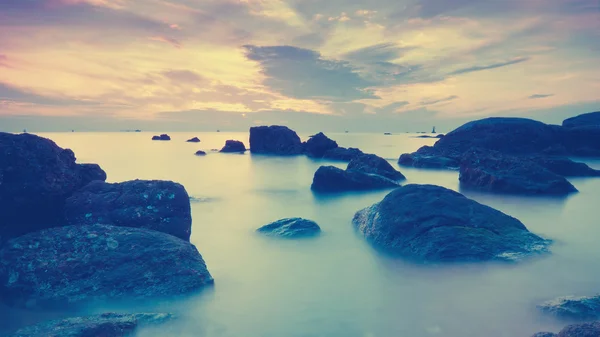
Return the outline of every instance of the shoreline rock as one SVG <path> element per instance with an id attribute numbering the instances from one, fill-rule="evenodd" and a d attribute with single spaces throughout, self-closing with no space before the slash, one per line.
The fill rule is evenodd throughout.
<path id="1" fill-rule="evenodd" d="M 323 158 L 326 152 L 338 148 L 338 144 L 334 141 L 329 138 L 321 132 L 311 136 L 303 145 L 305 154 L 309 157 L 316 158 Z"/>
<path id="2" fill-rule="evenodd" d="M 249 140 L 251 153 L 258 154 L 265 154 L 285 156 L 302 154 L 303 150 L 301 141 L 296 132 L 284 126 L 273 125 L 271 126 L 259 126 L 250 128 L 250 136 Z"/>
<path id="3" fill-rule="evenodd" d="M 321 231 L 320 227 L 313 221 L 301 218 L 284 218 L 261 227 L 256 231 L 262 234 L 269 236 L 273 236 L 285 238 L 290 238 L 309 237 L 318 235 Z"/>

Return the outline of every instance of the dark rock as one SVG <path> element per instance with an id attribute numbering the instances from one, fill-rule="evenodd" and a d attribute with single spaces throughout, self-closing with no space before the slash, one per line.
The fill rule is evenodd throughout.
<path id="1" fill-rule="evenodd" d="M 350 161 L 357 156 L 365 154 L 362 151 L 356 148 L 350 148 L 336 147 L 338 148 L 331 149 L 327 151 L 323 154 L 322 158 L 332 160 L 349 162 Z"/>
<path id="2" fill-rule="evenodd" d="M 434 147 L 428 146 L 424 146 L 413 153 L 402 154 L 397 162 L 401 166 L 420 168 L 439 169 L 450 169 L 457 170 L 460 165 L 460 160 L 456 158 L 447 157 L 438 151 Z"/>
<path id="3" fill-rule="evenodd" d="M 321 166 L 315 173 L 311 187 L 312 191 L 323 192 L 334 192 L 351 191 L 374 190 L 398 187 L 397 182 L 381 176 L 368 174 L 356 171 L 343 170 L 333 166 Z"/>
<path id="4" fill-rule="evenodd" d="M 567 127 L 563 128 L 563 132 L 561 146 L 567 154 L 565 155 L 584 157 L 600 157 L 600 126 L 596 125 L 589 125 L 591 126 Z"/>
<path id="5" fill-rule="evenodd" d="M 246 151 L 245 145 L 242 142 L 234 140 L 227 140 L 225 146 L 218 152 L 227 153 L 242 153 Z"/>
<path id="6" fill-rule="evenodd" d="M 146 229 L 100 225 L 58 227 L 27 234 L 7 242 L 0 252 L 0 298 L 9 305 L 30 308 L 46 308 L 85 305 L 92 301 L 159 298 L 187 294 L 196 291 L 214 282 L 195 246 L 168 234 Z"/>
<path id="7" fill-rule="evenodd" d="M 152 140 L 164 141 L 168 141 L 171 140 L 170 136 L 166 134 L 162 134 L 159 136 L 154 136 L 153 135 Z"/>
<path id="8" fill-rule="evenodd" d="M 30 134 L 22 134 L 18 135 L 0 132 L 0 243 L 9 238 L 45 228 L 51 227 L 64 223 L 63 211 L 65 200 L 77 190 L 93 180 L 106 180 L 106 173 L 96 164 L 77 164 L 75 156 L 71 150 L 58 147 L 53 141 Z"/>
<path id="9" fill-rule="evenodd" d="M 206 152 L 201 150 L 199 150 L 194 154 L 198 156 L 202 156 L 206 155 Z"/>
<path id="10" fill-rule="evenodd" d="M 442 138 L 437 136 L 423 135 L 419 135 L 421 136 L 415 136 L 415 138 L 431 138 L 435 139 L 438 138 Z"/>
<path id="11" fill-rule="evenodd" d="M 160 324 L 167 322 L 173 318 L 172 314 L 162 313 L 148 313 L 132 314 L 104 313 L 104 314 L 82 317 L 76 317 L 50 321 L 26 327 L 18 330 L 6 337 L 120 337 L 131 336 L 135 334 L 137 329 Z"/>
<path id="12" fill-rule="evenodd" d="M 274 126 L 266 126 L 250 127 L 250 152 L 258 154 L 285 155 L 298 155 L 302 153 L 302 143 L 296 132 L 284 126 L 272 125 Z"/>
<path id="13" fill-rule="evenodd" d="M 461 163 L 459 179 L 461 186 L 484 191 L 501 193 L 535 195 L 566 195 L 578 191 L 575 187 L 562 176 L 550 171 L 530 160 L 502 154 L 494 151 L 472 150 L 465 154 Z"/>
<path id="14" fill-rule="evenodd" d="M 547 332 L 540 332 L 535 334 L 531 337 L 556 337 L 557 335 L 555 333 Z"/>
<path id="15" fill-rule="evenodd" d="M 201 142 L 201 141 L 198 137 L 194 137 L 192 138 L 187 140 L 186 142 L 195 142 L 193 143 Z"/>
<path id="16" fill-rule="evenodd" d="M 583 163 L 573 161 L 567 158 L 535 156 L 528 158 L 539 165 L 556 174 L 566 177 L 593 177 L 600 176 L 600 170 L 596 170 Z"/>
<path id="17" fill-rule="evenodd" d="M 169 181 L 159 181 L 136 180 L 120 183 L 108 183 L 97 181 L 90 183 L 67 199 L 65 206 L 65 216 L 68 225 L 88 225 L 99 224 L 150 229 L 170 234 L 182 239 L 188 241 L 191 233 L 191 218 L 189 196 L 184 187 L 177 183 Z"/>
<path id="18" fill-rule="evenodd" d="M 257 231 L 266 235 L 290 238 L 313 236 L 320 233 L 320 227 L 313 221 L 300 218 L 285 218 L 266 225 L 258 229 Z"/>
<path id="19" fill-rule="evenodd" d="M 386 133 L 383 134 L 385 135 L 392 135 L 392 133 L 390 133 L 386 132 Z"/>
<path id="20" fill-rule="evenodd" d="M 575 127 L 596 126 L 600 126 L 600 111 L 594 112 L 586 113 L 573 117 L 567 119 L 562 122 L 562 126 L 567 127 Z"/>
<path id="21" fill-rule="evenodd" d="M 563 319 L 576 320 L 595 320 L 600 319 L 600 295 L 585 297 L 562 297 L 544 303 L 538 306 L 541 311 L 558 317 Z"/>
<path id="22" fill-rule="evenodd" d="M 532 233 L 518 220 L 490 207 L 478 203 L 456 192 L 439 186 L 410 184 L 396 189 L 388 194 L 382 201 L 356 213 L 353 222 L 358 231 L 370 242 L 374 245 L 395 254 L 419 261 L 432 262 L 484 261 L 488 260 L 515 261 L 525 256 L 546 251 L 549 242 Z"/>
<path id="23" fill-rule="evenodd" d="M 310 157 L 317 158 L 322 158 L 328 150 L 332 150 L 338 148 L 338 144 L 334 141 L 329 138 L 321 132 L 312 136 L 303 144 L 306 155 Z"/>
<path id="24" fill-rule="evenodd" d="M 566 327 L 557 334 L 549 333 L 548 332 L 538 333 L 531 337 L 600 337 L 600 321 L 595 322 L 583 323 L 577 324 L 573 324 Z"/>
<path id="25" fill-rule="evenodd" d="M 405 176 L 400 172 L 394 169 L 390 163 L 386 160 L 380 157 L 373 154 L 366 154 L 358 156 L 351 160 L 347 167 L 347 170 L 357 171 L 369 174 L 373 174 L 381 176 L 395 181 L 406 180 Z"/>
<path id="26" fill-rule="evenodd" d="M 443 134 L 439 134 L 435 137 L 438 138 L 442 138 L 446 136 Z"/>

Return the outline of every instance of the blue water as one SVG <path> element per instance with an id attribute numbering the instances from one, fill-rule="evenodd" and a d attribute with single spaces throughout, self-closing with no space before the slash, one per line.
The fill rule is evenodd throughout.
<path id="1" fill-rule="evenodd" d="M 523 198 L 464 192 L 467 196 L 520 219 L 534 233 L 555 240 L 552 255 L 511 266 L 491 264 L 440 266 L 420 266 L 381 255 L 354 232 L 350 221 L 355 212 L 382 199 L 387 192 L 355 193 L 324 197 L 315 195 L 309 190 L 314 171 L 322 164 L 346 165 L 298 157 L 282 158 L 234 154 L 222 154 L 209 151 L 223 146 L 225 139 L 239 139 L 248 144 L 248 133 L 171 133 L 171 142 L 150 141 L 150 133 L 53 133 L 40 135 L 51 138 L 61 146 L 74 149 L 79 162 L 96 162 L 104 168 L 111 183 L 133 179 L 167 179 L 182 183 L 193 198 L 192 207 L 193 226 L 191 240 L 201 252 L 216 283 L 214 288 L 184 300 L 143 304 L 127 304 L 88 309 L 84 314 L 108 310 L 173 312 L 181 316 L 173 326 L 140 332 L 139 336 L 279 337 L 283 336 L 398 337 L 440 336 L 447 337 L 525 337 L 539 331 L 557 331 L 565 324 L 540 315 L 534 307 L 540 301 L 566 295 L 590 295 L 600 291 L 600 244 L 600 225 L 596 210 L 600 204 L 600 179 L 579 179 L 571 181 L 581 192 L 565 199 Z M 395 166 L 399 155 L 433 143 L 435 139 L 415 139 L 412 134 L 385 136 L 383 134 L 328 134 L 342 146 L 360 148 L 388 159 Z M 280 218 L 297 216 L 312 219 L 322 227 L 323 234 L 315 239 L 292 241 L 261 237 L 254 232 L 258 227 Z M 429 183 L 459 190 L 457 172 L 399 168 L 411 183 Z M 16 325 L 63 313 L 34 314 L 14 310 L 6 316 Z M 185 143 L 192 136 L 198 136 L 202 143 Z M 209 153 L 203 157 L 193 156 L 200 149 Z M 591 162 L 592 167 L 600 168 L 600 162 Z"/>

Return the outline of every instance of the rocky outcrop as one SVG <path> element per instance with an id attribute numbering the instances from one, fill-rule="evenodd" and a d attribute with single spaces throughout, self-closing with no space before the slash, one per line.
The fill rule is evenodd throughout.
<path id="1" fill-rule="evenodd" d="M 572 161 L 571 159 L 559 157 L 553 157 L 536 156 L 532 157 L 527 157 L 527 159 L 532 161 L 550 171 L 556 174 L 566 177 L 596 177 L 600 176 L 600 170 L 596 170 L 583 163 Z"/>
<path id="2" fill-rule="evenodd" d="M 446 156 L 432 146 L 424 146 L 413 153 L 402 154 L 399 158 L 398 163 L 400 166 L 432 169 L 445 169 L 458 170 L 460 163 L 460 157 L 450 157 Z"/>
<path id="3" fill-rule="evenodd" d="M 319 234 L 321 230 L 317 223 L 310 220 L 299 218 L 285 218 L 266 225 L 258 229 L 257 232 L 270 236 L 274 236 L 286 238 L 295 238 L 313 236 Z"/>
<path id="4" fill-rule="evenodd" d="M 574 296 L 562 297 L 538 305 L 538 308 L 543 312 L 563 319 L 574 320 L 596 320 L 600 319 L 600 295 L 595 296 L 575 297 Z"/>
<path id="5" fill-rule="evenodd" d="M 244 153 L 246 150 L 245 146 L 242 142 L 234 140 L 227 140 L 224 147 L 218 152 L 227 153 Z"/>
<path id="6" fill-rule="evenodd" d="M 338 148 L 338 144 L 334 141 L 329 138 L 321 132 L 312 136 L 303 144 L 304 150 L 307 156 L 315 158 L 323 158 L 326 152 Z"/>
<path id="7" fill-rule="evenodd" d="M 396 181 L 400 181 L 406 179 L 404 175 L 400 172 L 394 169 L 388 161 L 380 157 L 373 154 L 364 154 L 359 156 L 354 157 L 347 166 L 347 170 L 357 171 L 369 174 L 373 174 L 377 175 Z"/>
<path id="8" fill-rule="evenodd" d="M 567 119 L 562 122 L 562 126 L 571 128 L 574 127 L 600 126 L 600 111 L 594 112 L 586 113 L 573 117 Z"/>
<path id="9" fill-rule="evenodd" d="M 194 137 L 192 138 L 187 140 L 186 142 L 190 142 L 197 143 L 202 141 L 198 138 L 198 137 Z"/>
<path id="10" fill-rule="evenodd" d="M 201 150 L 197 150 L 199 151 L 196 151 L 195 155 L 198 156 L 205 156 L 206 154 L 206 152 Z"/>
<path id="11" fill-rule="evenodd" d="M 334 192 L 353 191 L 376 190 L 380 189 L 393 188 L 398 186 L 397 182 L 387 178 L 377 175 L 373 175 L 357 171 L 349 170 L 343 170 L 333 166 L 322 166 L 315 172 L 311 188 L 312 190 L 318 192 Z"/>
<path id="12" fill-rule="evenodd" d="M 350 148 L 339 147 L 325 151 L 322 157 L 324 159 L 349 162 L 354 158 L 360 155 L 364 154 L 360 149 L 354 148 Z"/>
<path id="13" fill-rule="evenodd" d="M 191 230 L 191 216 L 189 196 L 185 189 L 182 185 L 171 181 L 148 180 L 135 180 L 119 183 L 107 183 L 100 181 L 94 181 L 76 192 L 65 201 L 65 216 L 67 224 L 81 226 L 99 224 L 150 229 L 170 234 L 184 240 L 189 241 Z"/>
<path id="14" fill-rule="evenodd" d="M 356 213 L 353 219 L 353 223 L 358 231 L 373 245 L 395 254 L 418 261 L 429 262 L 486 261 L 490 260 L 505 261 L 515 261 L 527 256 L 546 251 L 550 242 L 532 233 L 518 220 L 490 207 L 478 203 L 456 192 L 439 186 L 410 184 L 396 189 L 388 194 L 382 201 Z"/>
<path id="15" fill-rule="evenodd" d="M 566 195 L 577 192 L 576 188 L 562 176 L 552 172 L 539 165 L 533 161 L 512 156 L 504 155 L 498 152 L 490 151 L 469 151 L 463 157 L 460 167 L 459 181 L 462 187 L 490 192 L 513 194 L 536 195 Z"/>
<path id="16" fill-rule="evenodd" d="M 0 133 L 0 244 L 6 239 L 34 231 L 58 225 L 64 222 L 63 213 L 65 200 L 77 190 L 94 180 L 106 180 L 106 174 L 97 164 L 77 164 L 74 153 L 68 149 L 62 149 L 50 140 L 30 134 L 18 134 Z"/>
<path id="17" fill-rule="evenodd" d="M 160 135 L 156 135 L 152 137 L 152 140 L 161 141 L 167 141 L 171 140 L 170 136 L 167 134 L 162 134 Z"/>
<path id="18" fill-rule="evenodd" d="M 259 126 L 250 128 L 250 151 L 256 154 L 285 155 L 297 155 L 302 154 L 302 146 L 301 141 L 296 132 L 284 126 L 272 125 L 274 126 Z"/>
<path id="19" fill-rule="evenodd" d="M 99 315 L 69 318 L 40 323 L 20 329 L 5 337 L 95 337 L 120 337 L 133 336 L 137 332 L 138 328 L 142 328 L 162 324 L 169 321 L 174 317 L 170 314 L 164 313 L 147 313 L 133 314 L 105 313 Z"/>
<path id="20" fill-rule="evenodd" d="M 600 336 L 600 320 L 595 322 L 583 323 L 577 324 L 573 324 L 566 327 L 557 334 L 546 332 L 538 333 L 533 335 L 532 337 L 596 337 Z"/>
<path id="21" fill-rule="evenodd" d="M 160 298 L 192 293 L 214 282 L 201 255 L 192 244 L 168 234 L 146 229 L 100 225 L 58 227 L 27 234 L 7 242 L 0 252 L 0 299 L 15 307 L 37 308 L 66 307 L 98 301 L 112 300 Z"/>

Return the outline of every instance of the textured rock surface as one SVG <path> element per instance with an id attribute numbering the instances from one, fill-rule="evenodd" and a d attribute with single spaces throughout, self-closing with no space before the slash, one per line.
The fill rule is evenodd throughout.
<path id="1" fill-rule="evenodd" d="M 594 112 L 586 113 L 573 117 L 567 119 L 562 122 L 563 127 L 575 127 L 596 126 L 600 126 L 600 111 Z"/>
<path id="2" fill-rule="evenodd" d="M 74 154 L 71 150 L 60 148 L 51 140 L 29 134 L 16 134 L 0 133 L 0 243 L 9 238 L 33 231 L 54 226 L 64 222 L 63 215 L 64 202 L 72 193 L 93 180 L 106 180 L 106 174 L 97 164 L 77 164 Z"/>
<path id="3" fill-rule="evenodd" d="M 398 188 L 387 195 L 382 201 L 356 213 L 353 222 L 358 231 L 373 245 L 408 258 L 420 261 L 445 262 L 458 261 L 484 261 L 489 260 L 514 261 L 528 255 L 546 251 L 549 242 L 528 231 L 520 221 L 490 207 L 478 203 L 456 192 L 439 186 L 411 184 Z"/>
<path id="4" fill-rule="evenodd" d="M 150 229 L 170 234 L 188 241 L 191 233 L 191 214 L 189 196 L 185 189 L 182 185 L 171 181 L 147 180 L 134 180 L 120 183 L 107 183 L 99 181 L 92 182 L 73 194 L 65 203 L 65 217 L 68 225 L 88 225 L 99 224 Z"/>
<path id="5" fill-rule="evenodd" d="M 336 147 L 338 148 L 331 149 L 327 151 L 323 154 L 322 158 L 332 160 L 349 162 L 350 161 L 357 156 L 365 154 L 358 148 L 350 148 Z"/>
<path id="6" fill-rule="evenodd" d="M 192 142 L 196 143 L 201 141 L 198 137 L 194 137 L 192 138 L 187 140 L 186 142 Z"/>
<path id="7" fill-rule="evenodd" d="M 252 153 L 278 155 L 297 155 L 302 153 L 302 143 L 296 132 L 284 126 L 272 125 L 274 126 L 266 126 L 250 127 L 250 150 Z"/>
<path id="8" fill-rule="evenodd" d="M 149 313 L 131 314 L 105 313 L 99 315 L 69 318 L 45 322 L 20 329 L 5 337 L 118 337 L 133 336 L 139 328 L 161 324 L 166 322 L 172 319 L 172 315 L 164 313 Z"/>
<path id="9" fill-rule="evenodd" d="M 455 157 L 449 157 L 442 154 L 441 152 L 430 146 L 424 146 L 413 153 L 402 154 L 399 158 L 398 163 L 400 166 L 435 169 L 449 169 L 456 170 L 459 168 L 460 162 L 459 158 Z"/>
<path id="10" fill-rule="evenodd" d="M 321 166 L 315 173 L 311 187 L 312 191 L 323 192 L 336 192 L 349 191 L 372 190 L 391 188 L 397 187 L 398 186 L 397 182 L 381 176 L 368 174 L 356 171 L 343 170 L 332 166 Z"/>
<path id="11" fill-rule="evenodd" d="M 567 158 L 555 157 L 547 157 L 537 156 L 528 158 L 537 164 L 556 174 L 566 177 L 596 177 L 600 176 L 600 170 L 596 170 L 583 163 L 577 162 Z"/>
<path id="12" fill-rule="evenodd" d="M 376 174 L 395 181 L 406 180 L 405 176 L 400 172 L 394 169 L 390 163 L 386 160 L 380 157 L 373 154 L 366 154 L 358 156 L 351 160 L 347 167 L 347 170 L 357 171 L 369 174 Z"/>
<path id="13" fill-rule="evenodd" d="M 257 232 L 267 235 L 288 238 L 296 238 L 301 237 L 314 236 L 320 233 L 320 227 L 313 221 L 300 218 L 285 218 L 266 225 L 258 229 Z"/>
<path id="14" fill-rule="evenodd" d="M 152 140 L 167 141 L 171 140 L 170 136 L 166 134 L 162 134 L 158 136 L 154 136 L 153 135 Z"/>
<path id="15" fill-rule="evenodd" d="M 334 141 L 329 138 L 321 132 L 312 136 L 303 144 L 306 155 L 310 157 L 317 158 L 322 158 L 328 150 L 332 150 L 338 148 L 338 144 Z"/>
<path id="16" fill-rule="evenodd" d="M 6 303 L 17 307 L 38 308 L 84 304 L 97 300 L 111 300 L 161 298 L 194 292 L 214 282 L 195 246 L 185 241 L 164 233 L 145 229 L 99 225 L 58 227 L 27 234 L 7 242 L 0 252 L 0 296 Z"/>
<path id="17" fill-rule="evenodd" d="M 245 145 L 242 142 L 234 140 L 227 140 L 224 146 L 219 152 L 228 153 L 242 153 L 246 151 Z"/>
<path id="18" fill-rule="evenodd" d="M 557 334 L 546 332 L 538 333 L 533 335 L 532 337 L 600 337 L 600 321 L 595 322 L 583 323 L 577 324 L 573 324 L 566 327 Z"/>
<path id="19" fill-rule="evenodd" d="M 541 311 L 564 319 L 577 320 L 595 320 L 600 319 L 600 295 L 584 297 L 576 297 L 572 296 L 566 297 L 561 297 L 541 304 L 538 307 Z"/>

